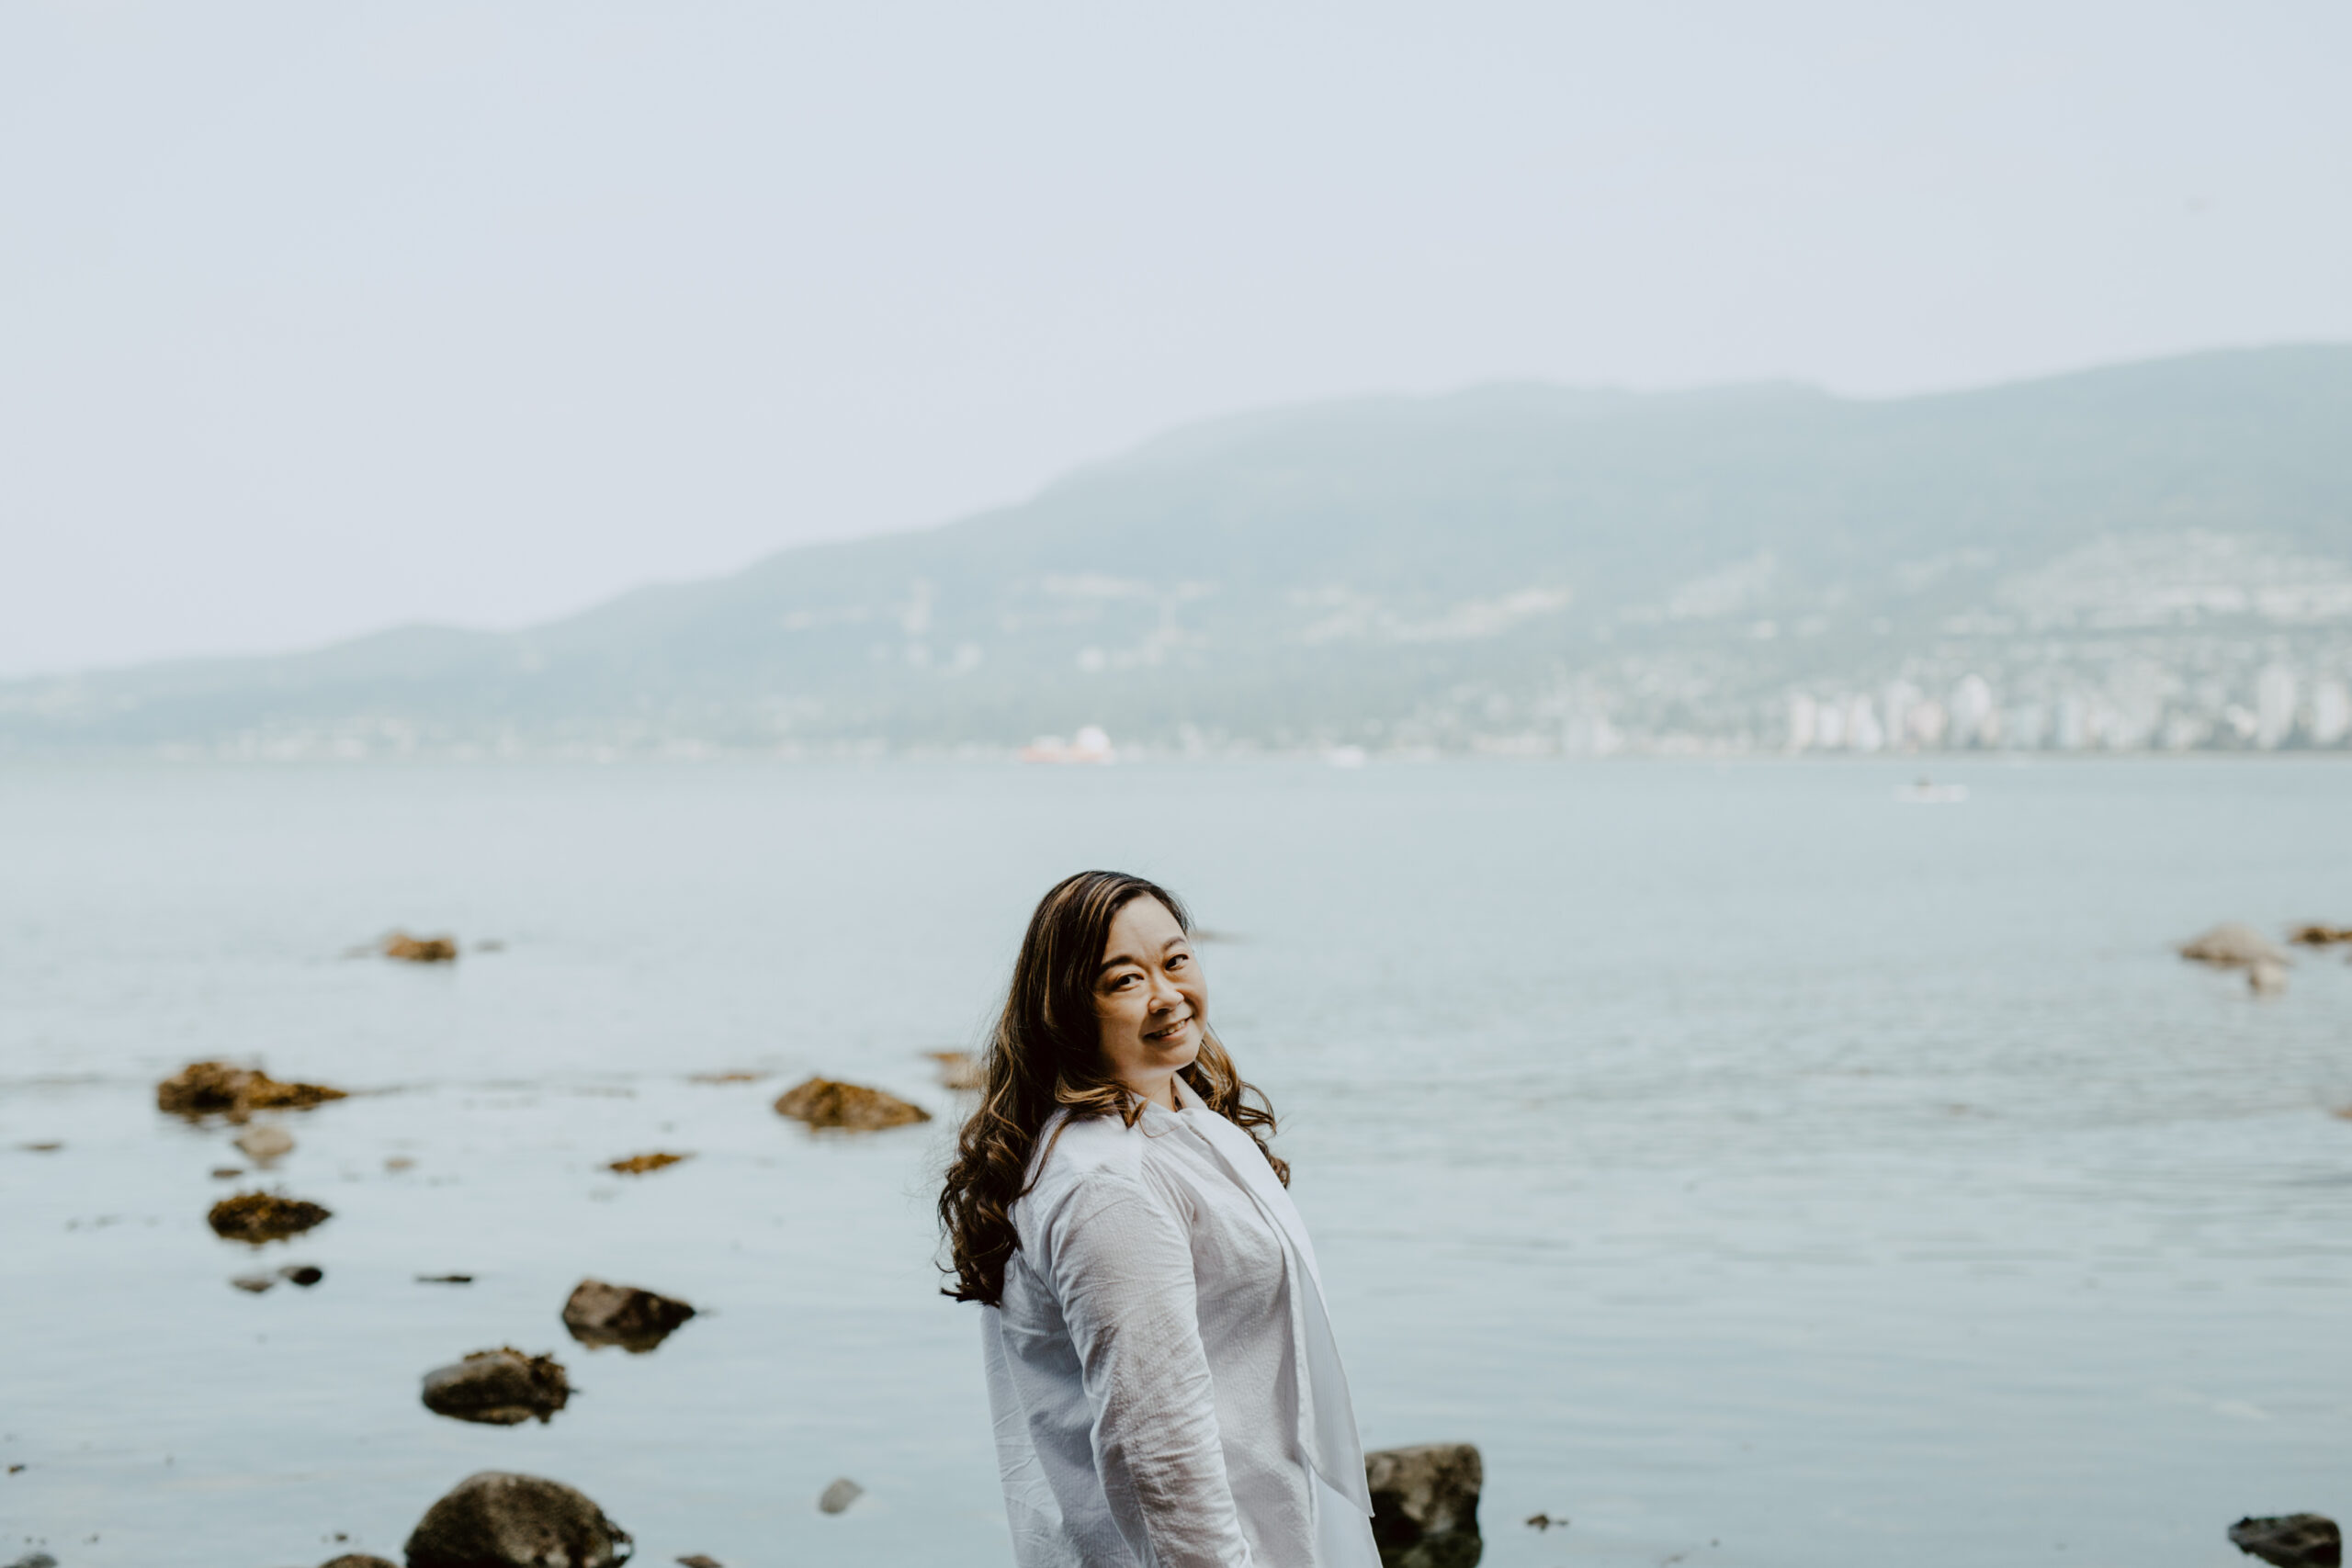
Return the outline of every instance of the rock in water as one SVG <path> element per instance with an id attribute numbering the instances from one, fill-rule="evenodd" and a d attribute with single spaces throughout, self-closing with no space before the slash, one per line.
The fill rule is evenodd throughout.
<path id="1" fill-rule="evenodd" d="M 931 1120 L 927 1111 L 881 1090 L 814 1077 L 786 1091 L 775 1103 L 775 1111 L 819 1128 L 840 1128 L 857 1131 L 877 1130 Z"/>
<path id="2" fill-rule="evenodd" d="M 2245 1517 L 2228 1529 L 2228 1539 L 2245 1552 L 2282 1568 L 2338 1568 L 2342 1562 L 2342 1538 L 2337 1523 L 2322 1515 L 2307 1513 L 2278 1517 Z"/>
<path id="3" fill-rule="evenodd" d="M 2288 981 L 2288 970 L 2283 964 L 2262 959 L 2248 966 L 2247 975 L 2249 988 L 2257 995 L 2277 995 L 2285 991 Z"/>
<path id="4" fill-rule="evenodd" d="M 984 1063 L 970 1052 L 944 1050 L 925 1053 L 938 1066 L 939 1082 L 951 1090 L 968 1091 L 980 1089 L 985 1084 Z"/>
<path id="5" fill-rule="evenodd" d="M 314 1286 L 323 1280 L 323 1270 L 316 1265 L 302 1264 L 283 1266 L 279 1271 L 279 1276 L 296 1285 L 306 1289 Z"/>
<path id="6" fill-rule="evenodd" d="M 678 1557 L 675 1561 L 683 1568 L 724 1568 L 724 1565 L 718 1561 L 704 1554 L 696 1553 Z"/>
<path id="7" fill-rule="evenodd" d="M 562 1309 L 562 1320 L 576 1341 L 594 1347 L 617 1345 L 636 1354 L 650 1350 L 696 1312 L 690 1304 L 636 1287 L 613 1284 L 589 1278 L 576 1287 Z"/>
<path id="8" fill-rule="evenodd" d="M 382 1558 L 368 1554 L 352 1553 L 340 1556 L 322 1564 L 320 1568 L 398 1568 L 396 1565 Z"/>
<path id="9" fill-rule="evenodd" d="M 24 1555 L 10 1564 L 7 1568 L 58 1568 L 57 1560 L 46 1552 L 36 1551 Z"/>
<path id="10" fill-rule="evenodd" d="M 565 1370 L 549 1356 L 533 1357 L 510 1347 L 469 1354 L 462 1361 L 430 1371 L 424 1380 L 422 1401 L 430 1410 L 454 1418 L 485 1424 L 515 1425 L 536 1416 L 544 1423 L 567 1404 L 570 1391 Z"/>
<path id="11" fill-rule="evenodd" d="M 824 1490 L 817 1502 L 820 1511 L 828 1515 L 837 1515 L 846 1510 L 863 1493 L 863 1488 L 853 1480 L 844 1477 L 834 1480 Z"/>
<path id="12" fill-rule="evenodd" d="M 254 1191 L 221 1200 L 211 1207 L 207 1218 L 212 1229 L 221 1236 L 257 1244 L 304 1232 L 331 1217 L 331 1212 L 318 1203 Z"/>
<path id="13" fill-rule="evenodd" d="M 665 1152 L 654 1152 L 625 1157 L 609 1162 L 606 1168 L 617 1174 L 640 1175 L 662 1169 L 691 1158 L 691 1155 L 683 1155 Z"/>
<path id="14" fill-rule="evenodd" d="M 615 1568 L 629 1556 L 631 1539 L 581 1492 L 554 1481 L 515 1473 L 487 1472 L 471 1475 L 432 1506 L 405 1543 L 407 1568 Z"/>
<path id="15" fill-rule="evenodd" d="M 2352 943 L 2352 927 L 2337 927 L 2321 923 L 2308 923 L 2295 929 L 2289 940 L 2296 944 L 2322 947 L 2336 944 Z"/>
<path id="16" fill-rule="evenodd" d="M 1373 1522 L 1376 1541 L 1385 1549 L 1410 1547 L 1428 1539 L 1450 1535 L 1477 1536 L 1476 1510 L 1483 1482 L 1482 1460 L 1475 1445 L 1435 1444 L 1373 1452 L 1366 1456 L 1366 1477 L 1374 1508 Z"/>
<path id="17" fill-rule="evenodd" d="M 420 964 L 453 963 L 458 956 L 457 939 L 451 936 L 416 937 L 396 931 L 383 940 L 380 949 L 386 957 L 399 961 Z"/>
<path id="18" fill-rule="evenodd" d="M 191 1117 L 221 1113 L 239 1120 L 255 1109 L 305 1109 L 322 1102 L 346 1097 L 345 1091 L 320 1085 L 278 1082 L 259 1071 L 214 1061 L 193 1063 L 157 1086 L 157 1105 L 162 1111 Z"/>
<path id="19" fill-rule="evenodd" d="M 282 1129 L 272 1125 L 257 1125 L 246 1129 L 232 1140 L 233 1145 L 251 1160 L 266 1164 L 291 1152 L 296 1145 L 293 1137 Z"/>
<path id="20" fill-rule="evenodd" d="M 2253 927 L 2238 922 L 2226 922 L 2211 929 L 2178 948 L 2182 958 L 2222 967 L 2249 967 L 2264 961 L 2284 964 L 2287 956 Z"/>

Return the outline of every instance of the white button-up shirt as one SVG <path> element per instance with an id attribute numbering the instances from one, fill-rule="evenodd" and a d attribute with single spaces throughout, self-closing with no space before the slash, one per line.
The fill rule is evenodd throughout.
<path id="1" fill-rule="evenodd" d="M 1114 1117 L 1047 1122 L 1032 1187 L 1011 1212 L 1021 1246 L 1008 1261 L 1001 1306 L 985 1311 L 984 1354 L 1015 1562 L 1035 1568 L 1378 1568 L 1362 1452 L 1304 1222 L 1253 1141 L 1175 1079 L 1181 1111 L 1148 1103 L 1132 1128 Z"/>

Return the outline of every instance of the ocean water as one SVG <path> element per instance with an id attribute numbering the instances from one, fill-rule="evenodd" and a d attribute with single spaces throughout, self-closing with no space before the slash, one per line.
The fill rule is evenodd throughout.
<path id="1" fill-rule="evenodd" d="M 956 1106 L 922 1053 L 971 1043 L 985 1023 L 1030 902 L 1057 874 L 1102 863 L 1157 875 L 1194 903 L 1219 1032 L 1277 1107 L 1370 1446 L 1467 1439 L 1485 1452 L 1487 1564 L 2233 1564 L 2223 1528 L 2241 1514 L 2352 1507 L 2352 966 L 2305 952 L 2279 998 L 2177 961 L 2167 945 L 2218 919 L 2352 921 L 2352 770 L 2280 760 L 1951 766 L 1964 806 L 1899 805 L 1905 768 L 1865 763 L 996 766 L 256 769 L 15 766 L 0 778 L 0 1557 L 40 1543 L 64 1564 L 299 1564 L 399 1544 L 431 1501 L 474 1470 L 521 1469 L 580 1485 L 636 1536 L 641 1562 L 705 1551 L 734 1568 L 1005 1562 L 973 1310 L 937 1296 L 930 1202 Z M 225 1282 L 257 1259 L 204 1225 L 232 1131 L 160 1116 L 154 1080 L 208 1056 L 365 1092 L 279 1121 L 299 1141 L 266 1183 L 331 1206 L 333 1220 L 258 1260 L 320 1264 L 322 1283 L 247 1296 Z M 421 1407 L 423 1372 L 497 1344 L 558 1352 L 581 1392 L 548 1426 L 469 1427 Z M 572 1346 L 557 1313 L 587 1274 L 680 1294 L 707 1310 L 650 1356 Z M 879 1084 L 929 1105 L 939 1121 L 865 1138 L 811 1134 L 768 1107 L 809 1071 Z M 504 943 L 433 970 L 345 954 L 395 925 Z M 658 1148 L 694 1157 L 635 1179 L 604 1162 Z M 841 1474 L 867 1491 L 837 1517 L 813 1501 Z"/>

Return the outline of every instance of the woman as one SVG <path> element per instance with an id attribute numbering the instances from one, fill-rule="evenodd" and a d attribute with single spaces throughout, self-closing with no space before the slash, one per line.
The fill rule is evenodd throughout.
<path id="1" fill-rule="evenodd" d="M 1007 1509 L 1019 1568 L 1378 1568 L 1362 1452 L 1306 1229 L 1286 1191 L 1288 1169 L 1263 1143 L 1275 1121 L 1208 1030 L 1205 987 L 1179 900 L 1141 877 L 1087 871 L 1052 887 L 1031 917 L 985 1065 L 981 1105 L 964 1127 L 939 1205 L 957 1278 L 946 1294 L 985 1304 L 984 1350 Z"/>

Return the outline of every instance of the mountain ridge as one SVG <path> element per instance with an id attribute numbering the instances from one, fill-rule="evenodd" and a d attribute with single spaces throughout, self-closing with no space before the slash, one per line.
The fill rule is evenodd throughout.
<path id="1" fill-rule="evenodd" d="M 1778 381 L 1662 394 L 1500 382 L 1436 396 L 1345 399 L 1198 421 L 1062 476 L 1027 500 L 921 529 L 784 549 L 723 577 L 650 586 L 515 633 L 413 624 L 294 654 L 191 660 L 0 684 L 0 749 L 16 753 L 90 749 L 410 752 L 1012 747 L 1036 732 L 1102 722 L 1127 744 L 1177 750 L 1318 746 L 1578 750 L 1578 733 L 1648 749 L 1789 747 L 1798 700 L 1886 705 L 1894 682 L 1938 704 L 1970 671 L 2016 704 L 2130 706 L 2117 735 L 2233 744 L 2260 670 L 2287 668 L 2309 704 L 2347 674 L 2352 615 L 2280 611 L 2279 562 L 2302 562 L 2323 608 L 2352 554 L 2352 345 L 2312 344 L 2207 353 L 1917 397 L 1860 400 Z M 2195 614 L 2074 651 L 2068 676 L 2001 628 L 2017 584 L 2110 538 L 2172 541 L 2112 557 L 2138 573 L 2238 573 L 2245 582 L 2147 588 Z M 2043 641 L 2065 594 L 2130 604 L 2061 570 L 2041 594 Z M 2115 697 L 2116 666 L 2157 664 L 2165 698 Z M 2288 734 L 2316 738 L 2328 724 L 2301 709 Z M 2236 682 L 2221 699 L 2180 694 L 2212 678 Z"/>

